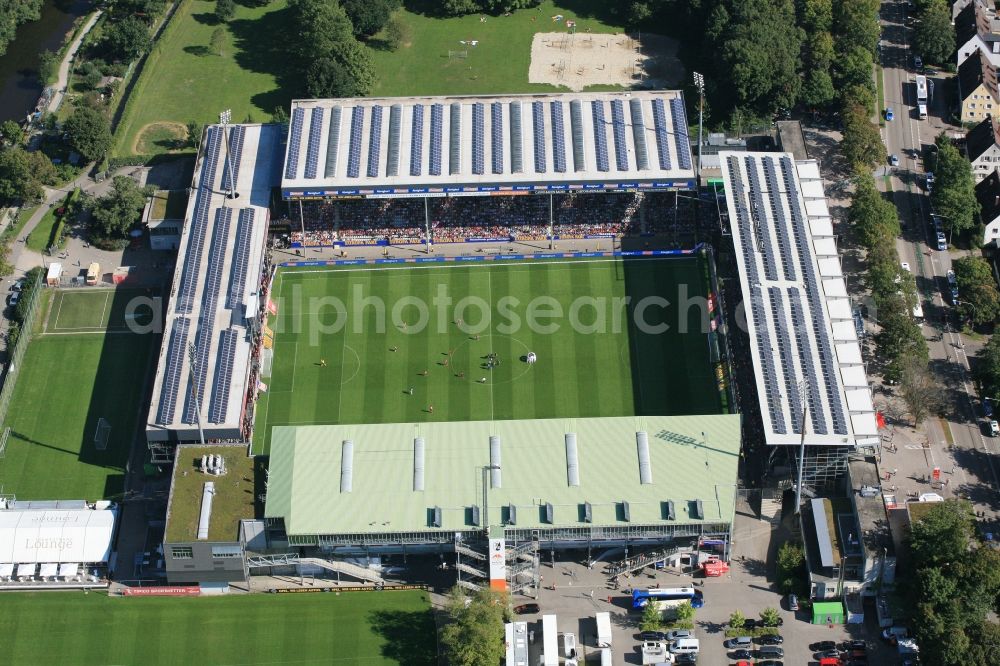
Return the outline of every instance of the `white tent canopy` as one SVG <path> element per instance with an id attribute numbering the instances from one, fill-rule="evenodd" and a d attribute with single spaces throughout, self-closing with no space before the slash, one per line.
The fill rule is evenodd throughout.
<path id="1" fill-rule="evenodd" d="M 90 509 L 74 510 L 14 510 L 0 511 L 0 563 L 100 563 L 107 562 L 111 551 L 115 520 L 115 510 L 94 510 Z"/>

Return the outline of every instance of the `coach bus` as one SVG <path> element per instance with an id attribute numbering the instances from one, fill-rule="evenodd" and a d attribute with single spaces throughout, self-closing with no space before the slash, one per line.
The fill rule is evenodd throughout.
<path id="1" fill-rule="evenodd" d="M 691 603 L 692 608 L 700 608 L 705 604 L 702 592 L 691 587 L 681 587 L 679 588 L 662 588 L 634 589 L 632 594 L 633 598 L 633 608 L 642 609 L 652 601 L 662 610 L 675 607 L 686 601 Z"/>

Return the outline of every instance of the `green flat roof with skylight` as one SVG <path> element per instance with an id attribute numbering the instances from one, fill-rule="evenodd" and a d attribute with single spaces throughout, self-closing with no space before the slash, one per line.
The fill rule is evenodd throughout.
<path id="1" fill-rule="evenodd" d="M 673 502 L 675 523 L 727 523 L 732 520 L 740 443 L 740 415 L 701 415 L 697 416 L 645 416 L 275 427 L 272 435 L 265 517 L 283 518 L 288 535 L 303 535 L 475 529 L 471 507 L 482 508 L 484 469 L 499 462 L 499 470 L 486 469 L 488 513 L 479 524 L 512 524 L 519 528 L 665 524 L 668 502 Z M 701 500 L 702 518 L 693 517 L 697 500 Z M 546 514 L 546 504 L 552 504 L 551 521 Z M 515 520 L 511 522 L 510 505 L 515 506 Z"/>
<path id="2" fill-rule="evenodd" d="M 215 483 L 215 493 L 212 500 L 207 542 L 237 541 L 238 536 L 239 520 L 254 518 L 254 459 L 248 456 L 245 445 L 206 446 L 180 445 L 177 449 L 167 516 L 165 540 L 169 543 L 182 543 L 197 540 L 204 485 L 207 481 Z M 202 455 L 221 455 L 224 459 L 225 473 L 220 475 L 209 474 L 201 471 Z"/>

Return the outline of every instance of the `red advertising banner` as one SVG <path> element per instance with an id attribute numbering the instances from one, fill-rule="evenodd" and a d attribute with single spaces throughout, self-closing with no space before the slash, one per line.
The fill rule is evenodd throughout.
<path id="1" fill-rule="evenodd" d="M 149 587 L 126 587 L 123 592 L 124 596 L 196 596 L 200 595 L 200 588 L 197 586 L 153 586 Z"/>

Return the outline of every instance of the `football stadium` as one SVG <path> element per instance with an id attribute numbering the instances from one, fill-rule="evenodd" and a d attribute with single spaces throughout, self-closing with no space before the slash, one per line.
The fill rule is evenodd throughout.
<path id="1" fill-rule="evenodd" d="M 538 550 L 669 544 L 673 549 L 716 548 L 726 555 L 735 507 L 741 428 L 730 381 L 724 312 L 711 245 L 698 235 L 695 177 L 683 96 L 674 90 L 480 97 L 308 100 L 293 101 L 288 129 L 274 125 L 211 126 L 206 131 L 195 171 L 146 431 L 153 459 L 174 462 L 165 557 L 170 581 L 224 584 L 254 572 L 304 564 L 373 581 L 372 574 L 333 558 L 392 553 L 454 553 L 461 583 L 518 589 L 538 584 Z M 255 477 L 248 455 L 259 461 L 257 508 L 225 497 Z M 487 548 L 507 553 L 487 567 Z"/>

